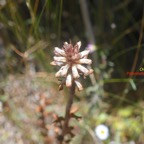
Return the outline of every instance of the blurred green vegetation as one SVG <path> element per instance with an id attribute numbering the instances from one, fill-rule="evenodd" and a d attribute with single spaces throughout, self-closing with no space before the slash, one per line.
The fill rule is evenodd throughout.
<path id="1" fill-rule="evenodd" d="M 131 141 L 135 144 L 144 144 L 144 100 L 143 96 L 144 90 L 144 76 L 129 76 L 125 73 L 133 71 L 138 72 L 141 67 L 144 67 L 144 39 L 143 35 L 144 29 L 144 4 L 143 0 L 113 0 L 109 1 L 101 0 L 86 0 L 86 5 L 88 9 L 89 22 L 94 36 L 96 49 L 96 55 L 98 58 L 98 66 L 93 65 L 94 73 L 92 77 L 86 79 L 86 82 L 83 81 L 85 87 L 85 91 L 76 95 L 75 102 L 79 109 L 79 114 L 82 115 L 83 119 L 81 123 L 76 123 L 83 131 L 81 135 L 80 134 L 74 139 L 74 143 L 80 143 L 84 144 L 85 139 L 89 139 L 89 143 L 94 143 L 93 131 L 96 126 L 103 123 L 109 127 L 110 133 L 109 139 L 101 143 L 107 144 L 113 141 L 116 144 L 130 144 Z M 29 79 L 29 75 L 34 76 L 42 76 L 46 74 L 47 82 L 46 79 L 40 81 L 42 88 L 45 83 L 49 89 L 50 87 L 58 88 L 50 84 L 57 83 L 51 75 L 54 75 L 55 70 L 49 65 L 52 60 L 54 46 L 62 47 L 64 41 L 75 43 L 80 40 L 82 43 L 82 49 L 85 49 L 90 43 L 89 38 L 89 34 L 86 30 L 83 14 L 81 8 L 82 6 L 79 0 L 6 0 L 0 0 L 0 82 L 0 100 L 3 104 L 5 114 L 10 121 L 15 121 L 13 125 L 20 125 L 21 129 L 25 129 L 15 113 L 16 111 L 15 103 L 11 97 L 11 91 L 7 91 L 7 85 L 10 84 L 13 90 L 13 81 L 11 81 L 11 75 L 16 80 L 20 77 L 27 77 L 23 79 Z M 7 116 L 7 102 L 13 114 L 15 115 Z M 58 107 L 65 102 L 62 100 L 59 104 L 55 105 L 54 108 Z M 37 89 L 40 91 L 42 90 L 38 88 L 39 84 L 31 89 Z M 35 143 L 39 143 L 38 139 L 32 138 Z M 26 134 L 24 138 L 30 139 Z M 20 97 L 25 97 L 22 92 Z M 29 86 L 33 85 L 32 81 Z M 93 55 L 91 54 L 91 58 L 93 59 Z M 17 87 L 18 91 L 21 88 Z M 61 99 L 66 99 L 62 96 Z M 44 74 L 40 75 L 42 71 Z M 43 91 L 46 90 L 45 86 Z M 51 95 L 56 93 L 52 92 Z M 57 113 L 63 113 L 65 111 Z M 33 76 L 30 80 L 34 78 Z M 25 89 L 25 84 L 23 88 Z"/>

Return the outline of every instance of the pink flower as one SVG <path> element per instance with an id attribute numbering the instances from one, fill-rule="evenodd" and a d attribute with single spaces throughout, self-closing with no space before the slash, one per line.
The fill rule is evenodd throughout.
<path id="1" fill-rule="evenodd" d="M 51 65 L 61 66 L 61 67 L 57 73 L 54 75 L 57 77 L 61 77 L 65 78 L 64 82 L 66 86 L 67 87 L 71 87 L 73 82 L 75 82 L 76 86 L 77 86 L 78 90 L 82 90 L 83 88 L 82 84 L 79 81 L 80 75 L 86 76 L 92 73 L 93 71 L 92 69 L 88 69 L 82 65 L 90 65 L 92 62 L 93 61 L 87 58 L 87 57 L 90 51 L 89 50 L 85 50 L 81 52 L 79 52 L 81 46 L 81 42 L 79 40 L 74 47 L 71 43 L 69 45 L 66 41 L 64 44 L 62 48 L 62 49 L 55 47 L 54 51 L 55 57 L 54 55 L 54 60 L 55 61 L 51 62 Z M 60 86 L 61 88 L 64 86 Z"/>

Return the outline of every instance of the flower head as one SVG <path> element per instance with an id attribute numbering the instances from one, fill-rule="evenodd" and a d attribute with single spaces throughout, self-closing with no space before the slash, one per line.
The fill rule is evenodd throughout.
<path id="1" fill-rule="evenodd" d="M 61 77 L 65 78 L 64 81 L 64 85 L 65 83 L 66 87 L 71 87 L 73 82 L 75 82 L 75 83 L 78 88 L 78 90 L 82 90 L 83 88 L 80 82 L 79 81 L 80 75 L 86 76 L 92 73 L 93 71 L 92 69 L 88 69 L 82 65 L 88 64 L 86 65 L 90 65 L 92 62 L 93 61 L 87 58 L 87 57 L 90 51 L 89 50 L 85 50 L 81 52 L 79 51 L 81 46 L 81 42 L 79 40 L 74 47 L 70 42 L 70 44 L 66 42 L 65 42 L 62 48 L 62 49 L 55 47 L 54 52 L 55 56 L 54 57 L 54 61 L 50 63 L 52 64 L 50 65 L 54 65 L 61 66 L 61 67 L 57 73 L 54 75 L 57 77 Z M 61 84 L 60 89 L 63 87 Z"/>
<path id="2" fill-rule="evenodd" d="M 106 140 L 107 139 L 109 135 L 109 131 L 108 127 L 102 124 L 100 125 L 99 125 L 95 128 L 95 132 L 98 138 L 102 140 Z"/>

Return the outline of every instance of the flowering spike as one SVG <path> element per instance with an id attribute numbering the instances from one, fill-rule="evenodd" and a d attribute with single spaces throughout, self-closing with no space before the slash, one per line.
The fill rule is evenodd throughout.
<path id="1" fill-rule="evenodd" d="M 87 59 L 88 53 L 89 55 L 89 50 L 85 50 L 81 52 L 79 52 L 81 45 L 81 41 L 79 41 L 79 43 L 78 41 L 74 47 L 71 43 L 64 42 L 62 49 L 55 47 L 54 52 L 55 56 L 54 57 L 54 61 L 50 63 L 52 64 L 50 65 L 54 65 L 61 66 L 61 67 L 57 73 L 54 75 L 57 77 L 64 77 L 63 81 L 66 86 L 67 87 L 71 87 L 74 81 L 79 91 L 83 89 L 82 85 L 79 81 L 80 75 L 83 75 L 84 77 L 92 73 L 93 71 L 92 69 L 88 69 L 83 66 L 83 64 L 91 65 L 92 61 L 93 60 Z M 63 85 L 60 85 L 59 89 L 61 90 L 63 89 Z"/>

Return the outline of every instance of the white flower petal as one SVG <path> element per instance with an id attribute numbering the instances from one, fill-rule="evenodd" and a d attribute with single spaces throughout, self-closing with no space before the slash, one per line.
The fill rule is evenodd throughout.
<path id="1" fill-rule="evenodd" d="M 79 53 L 80 58 L 82 58 L 87 57 L 90 51 L 89 50 L 85 50 Z"/>
<path id="2" fill-rule="evenodd" d="M 78 41 L 76 45 L 78 45 L 78 51 L 80 49 L 81 45 L 81 41 L 79 41 L 79 43 Z"/>
<path id="3" fill-rule="evenodd" d="M 64 57 L 60 57 L 54 56 L 54 60 L 57 61 L 62 62 L 66 62 L 66 58 Z"/>
<path id="4" fill-rule="evenodd" d="M 83 86 L 82 85 L 79 81 L 75 80 L 76 86 L 77 86 L 79 91 L 83 90 Z"/>
<path id="5" fill-rule="evenodd" d="M 65 64 L 67 65 L 61 67 L 59 71 L 55 74 L 55 77 L 62 77 L 66 76 L 67 73 L 69 68 L 69 64 Z"/>
<path id="6" fill-rule="evenodd" d="M 56 54 L 54 55 L 61 56 L 66 56 L 65 51 L 57 47 L 55 47 L 54 53 Z"/>
<path id="7" fill-rule="evenodd" d="M 63 62 L 53 61 L 49 64 L 54 65 L 61 66 L 65 64 Z"/>
<path id="8" fill-rule="evenodd" d="M 73 65 L 72 68 L 72 73 L 74 78 L 79 78 L 80 77 L 77 69 L 76 65 Z"/>
<path id="9" fill-rule="evenodd" d="M 66 79 L 66 87 L 71 87 L 72 85 L 72 75 L 70 74 L 69 73 Z"/>
<path id="10" fill-rule="evenodd" d="M 81 64 L 91 64 L 92 62 L 92 60 L 83 58 L 84 59 L 80 59 L 78 62 Z"/>
<path id="11" fill-rule="evenodd" d="M 68 45 L 67 41 L 66 43 L 65 41 L 64 44 Z"/>
<path id="12" fill-rule="evenodd" d="M 77 64 L 77 67 L 80 71 L 84 73 L 84 75 L 88 75 L 89 74 L 89 70 L 83 66 L 79 64 Z"/>
<path id="13" fill-rule="evenodd" d="M 99 125 L 95 128 L 95 132 L 98 138 L 102 140 L 106 140 L 109 136 L 109 131 L 108 127 L 102 124 L 100 125 Z"/>

